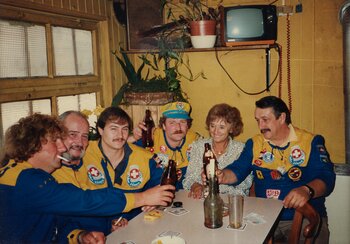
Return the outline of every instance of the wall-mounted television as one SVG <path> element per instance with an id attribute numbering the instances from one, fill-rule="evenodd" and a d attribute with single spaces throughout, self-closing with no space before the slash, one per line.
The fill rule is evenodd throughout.
<path id="1" fill-rule="evenodd" d="M 240 5 L 236 6 L 226 6 L 220 8 L 221 19 L 220 28 L 221 44 L 224 46 L 253 45 L 266 44 L 274 44 L 277 39 L 277 26 L 278 18 L 275 5 Z"/>

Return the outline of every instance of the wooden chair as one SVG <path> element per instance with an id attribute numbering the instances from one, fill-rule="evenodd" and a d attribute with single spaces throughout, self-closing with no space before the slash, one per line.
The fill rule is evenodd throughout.
<path id="1" fill-rule="evenodd" d="M 308 219 L 309 223 L 309 224 L 305 226 L 303 230 L 303 234 L 305 238 L 305 244 L 309 244 L 313 243 L 319 229 L 321 221 L 320 216 L 316 210 L 308 203 L 306 203 L 303 207 L 299 208 L 296 209 L 295 214 L 293 220 L 291 231 L 289 235 L 289 239 L 288 243 L 291 244 L 295 244 L 299 243 L 299 238 L 302 227 L 302 223 L 303 219 L 304 218 Z"/>
<path id="2" fill-rule="evenodd" d="M 303 230 L 303 234 L 305 238 L 304 244 L 312 244 L 318 232 L 320 225 L 321 221 L 320 216 L 316 210 L 308 203 L 307 202 L 304 206 L 296 209 L 292 224 L 291 230 L 289 234 L 288 243 L 289 244 L 297 244 L 299 243 L 299 239 L 302 227 L 302 223 L 304 218 L 308 219 L 309 223 L 309 224 L 305 226 Z M 273 240 L 273 232 L 272 234 L 272 238 L 271 236 L 267 243 L 270 244 L 276 243 Z"/>

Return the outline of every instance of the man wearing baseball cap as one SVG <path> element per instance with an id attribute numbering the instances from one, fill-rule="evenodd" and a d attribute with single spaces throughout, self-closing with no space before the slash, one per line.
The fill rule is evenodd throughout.
<path id="1" fill-rule="evenodd" d="M 194 140 L 198 139 L 199 135 L 189 130 L 192 124 L 192 119 L 189 114 L 191 110 L 190 104 L 183 102 L 173 102 L 162 106 L 160 110 L 162 115 L 159 121 L 159 128 L 154 129 L 153 134 L 154 146 L 149 150 L 158 155 L 158 157 L 162 162 L 163 167 L 167 166 L 169 158 L 176 161 L 177 165 L 178 180 L 177 189 L 183 189 L 182 181 L 186 172 L 189 161 L 188 160 L 188 156 L 189 146 Z M 141 140 L 142 130 L 147 129 L 141 121 L 139 127 L 134 129 L 134 138 L 137 140 L 136 145 L 142 145 Z"/>

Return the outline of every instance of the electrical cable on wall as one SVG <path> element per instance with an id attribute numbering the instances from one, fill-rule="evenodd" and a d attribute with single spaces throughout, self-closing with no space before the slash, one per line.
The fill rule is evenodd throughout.
<path id="1" fill-rule="evenodd" d="M 279 75 L 279 80 L 278 93 L 278 97 L 281 98 L 282 96 L 282 84 L 283 80 L 282 63 L 283 58 L 282 53 L 283 55 L 282 50 L 282 46 L 278 44 L 278 50 L 280 58 L 279 61 L 279 68 L 280 66 Z"/>
<path id="2" fill-rule="evenodd" d="M 261 94 L 270 89 L 277 79 L 278 76 L 281 69 L 281 65 L 280 67 L 281 61 L 280 61 L 281 59 L 279 45 L 280 44 L 275 45 L 275 50 L 276 48 L 279 56 L 279 59 L 277 71 L 275 76 L 273 80 L 268 87 L 263 90 L 256 92 L 250 92 L 246 91 L 239 86 L 233 78 L 228 72 L 221 62 L 218 55 L 218 51 L 215 47 L 215 56 L 218 63 L 223 70 L 229 78 L 234 85 L 242 92 L 245 94 L 250 95 L 257 95 Z M 225 55 L 230 52 L 232 51 L 230 51 L 225 54 Z"/>
<path id="3" fill-rule="evenodd" d="M 292 99 L 291 82 L 291 54 L 290 50 L 291 46 L 291 33 L 290 20 L 290 16 L 291 15 L 287 14 L 287 58 L 287 79 L 288 95 L 288 99 L 289 109 L 291 113 L 292 111 Z"/>

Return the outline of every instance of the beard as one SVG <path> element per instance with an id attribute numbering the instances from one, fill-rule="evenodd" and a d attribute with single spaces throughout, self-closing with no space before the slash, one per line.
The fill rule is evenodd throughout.
<path id="1" fill-rule="evenodd" d="M 75 161 L 79 160 L 83 158 L 85 154 L 85 149 L 81 146 L 75 146 L 77 145 L 70 147 L 68 151 L 63 154 L 64 156 L 65 157 L 71 161 Z M 73 155 L 70 153 L 68 152 L 71 150 L 80 151 L 80 154 L 77 156 Z"/>

